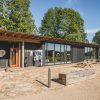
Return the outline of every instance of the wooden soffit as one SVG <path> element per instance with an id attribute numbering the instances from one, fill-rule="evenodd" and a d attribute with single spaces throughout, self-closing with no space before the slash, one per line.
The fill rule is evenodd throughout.
<path id="1" fill-rule="evenodd" d="M 0 29 L 0 40 L 3 41 L 14 41 L 23 42 L 21 41 L 35 43 L 48 42 L 59 43 L 71 45 L 76 46 L 91 47 L 99 48 L 100 46 L 100 45 L 93 44 L 80 42 L 70 41 L 58 38 L 48 37 L 44 36 L 40 36 L 32 34 L 27 34 L 19 32 L 13 32 L 5 30 Z"/>

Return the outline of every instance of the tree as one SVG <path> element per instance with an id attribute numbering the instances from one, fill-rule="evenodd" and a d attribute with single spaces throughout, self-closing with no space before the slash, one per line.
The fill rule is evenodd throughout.
<path id="1" fill-rule="evenodd" d="M 48 9 L 48 10 L 45 14 L 41 24 L 40 30 L 40 34 L 41 33 L 46 36 L 55 37 L 66 39 L 70 40 L 81 41 L 85 41 L 86 35 L 84 32 L 84 22 L 79 13 L 72 9 L 64 8 L 59 8 L 55 7 L 57 8 L 52 8 Z"/>
<path id="2" fill-rule="evenodd" d="M 10 30 L 21 31 L 19 32 L 28 33 L 33 33 L 34 32 L 36 27 L 35 28 L 34 19 L 33 21 L 31 13 L 29 9 L 30 5 L 30 1 L 28 0 L 12 0 L 10 4 L 10 14 L 9 18 L 13 21 L 13 25 L 14 24 L 12 28 L 10 28 Z"/>
<path id="3" fill-rule="evenodd" d="M 0 0 L 0 27 L 6 29 L 7 29 L 10 24 L 11 26 L 11 21 L 9 19 L 9 5 L 11 0 Z"/>
<path id="4" fill-rule="evenodd" d="M 31 13 L 29 9 L 30 5 L 30 1 L 28 0 L 0 0 L 0 5 L 1 3 L 0 8 L 0 19 L 3 19 L 1 20 L 0 21 L 0 27 L 4 27 L 9 30 L 13 31 L 26 33 L 30 34 L 31 33 L 35 33 L 36 31 L 36 27 L 34 23 L 34 19 L 33 21 Z"/>
<path id="5" fill-rule="evenodd" d="M 95 43 L 100 44 L 100 31 L 99 31 L 95 33 L 95 36 L 94 36 L 92 41 Z"/>

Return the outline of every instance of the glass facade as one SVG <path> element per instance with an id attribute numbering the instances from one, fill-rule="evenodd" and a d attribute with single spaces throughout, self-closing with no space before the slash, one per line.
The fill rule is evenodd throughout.
<path id="1" fill-rule="evenodd" d="M 45 65 L 61 64 L 67 63 L 71 63 L 71 46 L 69 45 L 60 44 L 52 43 L 45 43 Z"/>
<path id="2" fill-rule="evenodd" d="M 61 47 L 61 63 L 64 64 L 66 60 L 65 57 L 65 45 L 62 44 Z"/>
<path id="3" fill-rule="evenodd" d="M 67 63 L 71 63 L 71 46 L 69 45 L 67 45 L 67 57 L 66 55 L 67 58 L 66 59 Z"/>
<path id="4" fill-rule="evenodd" d="M 54 44 L 52 43 L 46 43 L 45 48 L 45 64 L 48 65 L 53 65 L 54 63 L 54 55 L 55 57 L 54 52 L 55 54 L 54 49 Z"/>
<path id="5" fill-rule="evenodd" d="M 60 64 L 61 60 L 61 54 L 60 49 L 61 51 L 61 45 L 59 44 L 55 44 L 55 54 L 54 58 L 55 60 L 55 64 Z"/>
<path id="6" fill-rule="evenodd" d="M 45 65 L 49 65 L 60 64 L 64 64 L 71 63 L 73 59 L 72 54 L 70 53 L 72 53 L 71 49 L 71 45 L 60 44 L 54 43 L 45 43 Z M 91 47 L 85 47 L 85 59 L 90 59 L 91 60 L 96 59 L 96 49 Z M 100 58 L 100 53 L 99 54 L 99 60 Z M 100 52 L 100 50 L 98 51 Z"/>
<path id="7" fill-rule="evenodd" d="M 96 59 L 96 52 L 95 48 L 87 47 L 85 47 L 85 59 Z"/>

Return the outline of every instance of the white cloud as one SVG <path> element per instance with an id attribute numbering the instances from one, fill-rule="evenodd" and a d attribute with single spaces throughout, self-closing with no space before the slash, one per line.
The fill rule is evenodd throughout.
<path id="1" fill-rule="evenodd" d="M 95 33 L 100 30 L 100 28 L 96 28 L 94 29 L 88 29 L 84 31 L 87 33 Z"/>

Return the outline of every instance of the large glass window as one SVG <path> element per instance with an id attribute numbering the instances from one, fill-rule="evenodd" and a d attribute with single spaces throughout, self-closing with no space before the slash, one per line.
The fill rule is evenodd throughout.
<path id="1" fill-rule="evenodd" d="M 88 49 L 89 48 L 85 47 L 85 59 L 88 59 Z"/>
<path id="2" fill-rule="evenodd" d="M 45 53 L 45 65 L 50 65 L 54 64 L 54 44 L 52 43 L 46 43 L 45 50 L 46 48 Z"/>
<path id="3" fill-rule="evenodd" d="M 49 44 L 45 43 L 45 65 L 48 65 L 48 61 L 49 63 L 48 58 L 48 45 Z"/>
<path id="4" fill-rule="evenodd" d="M 61 49 L 60 48 L 60 44 L 55 44 L 55 64 L 60 64 L 61 60 L 61 51 L 60 53 Z"/>
<path id="5" fill-rule="evenodd" d="M 85 48 L 85 59 L 95 59 L 96 58 L 95 51 L 96 53 L 95 48 L 87 47 L 86 47 Z"/>
<path id="6" fill-rule="evenodd" d="M 96 49 L 94 48 L 93 47 L 92 54 L 93 59 L 96 59 Z"/>
<path id="7" fill-rule="evenodd" d="M 60 44 L 54 43 L 56 44 L 52 43 L 45 43 L 45 65 L 61 64 L 67 63 L 71 63 L 71 46 L 69 45 Z"/>
<path id="8" fill-rule="evenodd" d="M 65 63 L 67 63 L 67 46 L 66 44 L 64 50 L 65 48 L 64 52 L 64 55 Z"/>
<path id="9" fill-rule="evenodd" d="M 89 48 L 88 54 L 88 58 L 91 59 L 92 53 L 92 48 L 89 47 L 88 50 Z"/>
<path id="10" fill-rule="evenodd" d="M 91 59 L 95 59 L 95 49 L 93 48 L 91 48 Z"/>
<path id="11" fill-rule="evenodd" d="M 67 63 L 71 63 L 71 46 L 69 45 L 67 45 L 67 59 L 66 57 Z"/>
<path id="12" fill-rule="evenodd" d="M 61 45 L 61 63 L 65 63 L 65 59 L 64 55 L 65 57 L 65 52 L 63 51 L 65 51 L 64 47 L 66 46 L 62 44 Z"/>
<path id="13" fill-rule="evenodd" d="M 89 59 L 89 47 L 87 47 L 87 59 Z"/>

